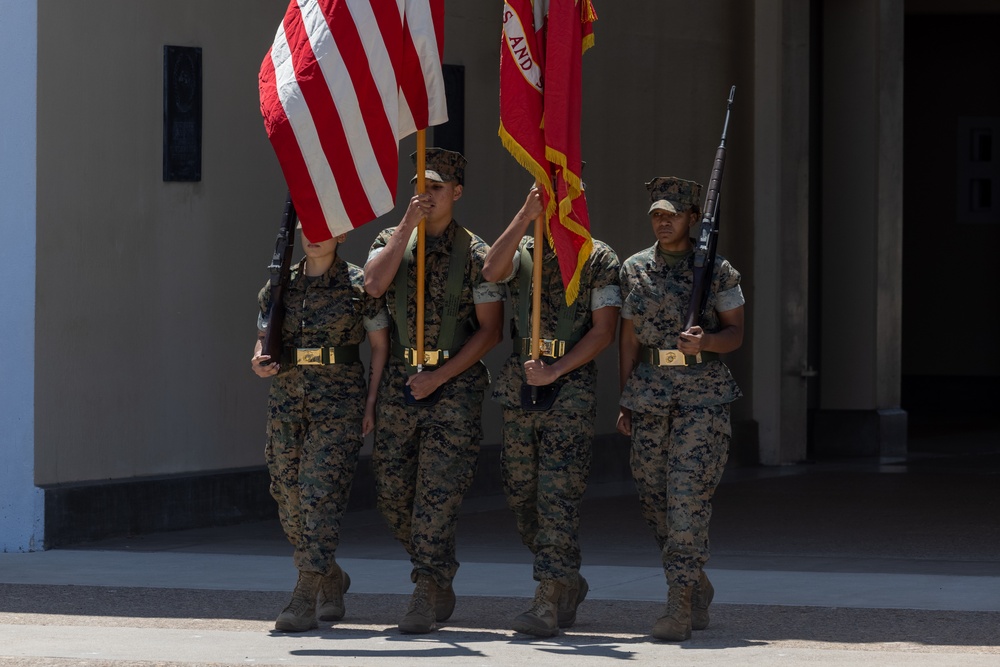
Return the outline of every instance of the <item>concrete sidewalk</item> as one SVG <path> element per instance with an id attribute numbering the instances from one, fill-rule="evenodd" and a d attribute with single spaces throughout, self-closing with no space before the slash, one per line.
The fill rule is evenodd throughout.
<path id="1" fill-rule="evenodd" d="M 538 665 L 608 664 L 619 659 L 637 664 L 1000 665 L 1000 540 L 998 467 L 980 456 L 818 465 L 729 471 L 716 496 L 712 533 L 713 558 L 707 569 L 717 589 L 710 627 L 680 645 L 650 641 L 648 630 L 663 604 L 665 585 L 652 537 L 640 518 L 635 494 L 627 487 L 591 487 L 582 510 L 583 572 L 592 587 L 574 628 L 546 641 L 531 639 L 506 629 L 534 591 L 530 562 L 501 498 L 467 500 L 459 526 L 458 604 L 453 618 L 437 632 L 426 636 L 401 635 L 396 628 L 412 589 L 406 557 L 374 511 L 348 512 L 338 559 L 352 577 L 345 621 L 295 636 L 272 633 L 273 618 L 286 602 L 296 576 L 278 522 L 142 536 L 31 554 L 0 554 L 0 664 L 65 665 L 184 664 L 211 665 L 506 665 L 530 661 Z"/>

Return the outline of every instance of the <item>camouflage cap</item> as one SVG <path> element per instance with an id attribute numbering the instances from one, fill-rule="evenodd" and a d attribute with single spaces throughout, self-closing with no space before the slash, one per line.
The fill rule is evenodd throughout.
<path id="1" fill-rule="evenodd" d="M 658 177 L 645 184 L 650 193 L 652 204 L 648 212 L 650 214 L 655 210 L 664 210 L 674 213 L 682 212 L 699 205 L 702 187 L 699 183 L 674 177 Z"/>
<path id="2" fill-rule="evenodd" d="M 437 147 L 430 147 L 425 149 L 425 178 L 431 180 L 439 182 L 455 182 L 461 186 L 464 182 L 464 171 L 467 161 L 462 154 Z M 415 152 L 410 155 L 411 160 L 416 164 L 417 153 Z M 411 184 L 417 181 L 417 175 L 411 179 Z"/>

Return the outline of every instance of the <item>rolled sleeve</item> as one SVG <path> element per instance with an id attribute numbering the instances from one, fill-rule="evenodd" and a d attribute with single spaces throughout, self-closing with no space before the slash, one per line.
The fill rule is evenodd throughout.
<path id="1" fill-rule="evenodd" d="M 608 285 L 591 291 L 591 311 L 595 311 L 601 308 L 608 307 L 616 307 L 620 308 L 622 304 L 621 288 L 616 284 L 614 285 Z"/>
<path id="2" fill-rule="evenodd" d="M 372 317 L 363 317 L 363 323 L 365 330 L 369 332 L 376 331 L 388 328 L 390 325 L 390 318 L 387 310 L 383 308 Z"/>
<path id="3" fill-rule="evenodd" d="M 735 287 L 718 293 L 716 303 L 716 310 L 719 312 L 725 312 L 739 307 L 745 304 L 745 299 L 740 286 L 736 285 Z"/>
<path id="4" fill-rule="evenodd" d="M 501 302 L 505 300 L 505 291 L 501 286 L 496 283 L 488 282 L 483 282 L 475 286 L 473 290 L 473 300 L 475 304 Z"/>

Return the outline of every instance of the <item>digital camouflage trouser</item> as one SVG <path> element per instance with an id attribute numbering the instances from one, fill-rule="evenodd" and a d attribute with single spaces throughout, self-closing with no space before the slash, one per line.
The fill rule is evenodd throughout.
<path id="1" fill-rule="evenodd" d="M 578 535 L 580 521 L 579 508 L 590 474 L 595 412 L 545 411 L 528 411 L 504 406 L 503 448 L 501 454 L 502 478 L 508 506 L 512 509 L 521 539 L 534 555 L 533 575 L 535 580 L 547 579 L 574 580 L 581 563 Z"/>
<path id="2" fill-rule="evenodd" d="M 362 444 L 361 419 L 340 419 L 317 423 L 294 422 L 272 419 L 268 421 L 265 457 L 271 479 L 270 492 L 278 504 L 280 522 L 289 541 L 294 547 L 294 565 L 301 571 L 328 573 L 335 563 L 335 553 L 339 543 L 340 524 L 347 504 Z"/>
<path id="3" fill-rule="evenodd" d="M 659 546 L 668 586 L 683 586 L 696 584 L 701 570 L 709 558 L 709 523 L 712 511 L 711 499 L 721 478 L 728 455 L 730 436 L 729 404 L 704 407 L 674 406 L 668 416 L 632 412 L 631 465 L 640 500 L 643 517 L 653 529 Z"/>
<path id="4" fill-rule="evenodd" d="M 394 396 L 388 400 L 383 398 L 390 390 L 401 393 L 398 387 L 390 385 L 388 390 L 380 395 L 377 411 L 377 430 L 372 462 L 375 477 L 377 506 L 395 536 L 405 547 L 413 565 L 411 577 L 415 582 L 418 573 L 431 574 L 440 587 L 449 585 L 457 572 L 456 535 L 458 516 L 463 498 L 472 483 L 478 462 L 482 391 L 470 388 L 457 391 L 450 387 L 436 405 L 427 407 L 407 406 Z"/>

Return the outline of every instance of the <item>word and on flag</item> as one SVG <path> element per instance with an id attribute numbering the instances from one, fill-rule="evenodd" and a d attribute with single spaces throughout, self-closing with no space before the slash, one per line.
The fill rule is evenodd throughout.
<path id="1" fill-rule="evenodd" d="M 292 0 L 259 72 L 260 100 L 265 128 L 277 156 L 305 234 L 312 242 L 322 241 L 358 227 L 392 210 L 395 204 L 400 139 L 419 130 L 448 121 L 442 70 L 444 0 Z"/>
<path id="2" fill-rule="evenodd" d="M 580 273 L 592 250 L 589 221 L 581 176 L 582 55 L 594 42 L 592 24 L 597 18 L 591 0 L 506 0 L 503 9 L 503 31 L 500 58 L 500 136 L 503 144 L 521 165 L 525 167 L 543 189 L 546 208 L 546 235 L 558 258 L 568 303 L 572 303 L 578 294 Z"/>

